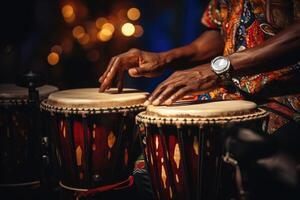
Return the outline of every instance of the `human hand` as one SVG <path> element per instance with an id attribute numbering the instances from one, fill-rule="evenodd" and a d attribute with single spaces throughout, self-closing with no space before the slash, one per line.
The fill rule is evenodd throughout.
<path id="1" fill-rule="evenodd" d="M 159 105 L 163 104 L 166 105 L 170 105 L 183 97 L 188 94 L 199 92 L 204 92 L 215 88 L 219 85 L 220 81 L 219 77 L 211 70 L 210 64 L 204 64 L 191 69 L 181 71 L 177 71 L 173 73 L 170 77 L 160 84 L 153 92 L 145 103 L 145 105 L 153 104 L 154 105 Z"/>
<path id="2" fill-rule="evenodd" d="M 148 52 L 137 49 L 132 49 L 127 52 L 114 57 L 111 60 L 106 71 L 104 73 L 99 79 L 99 81 L 101 84 L 99 91 L 103 92 L 111 87 L 114 78 L 117 77 L 117 84 L 118 92 L 122 92 L 124 77 L 124 72 L 128 71 L 129 75 L 132 77 L 141 77 L 139 76 L 149 77 L 149 78 L 158 76 L 162 74 L 162 72 L 166 65 L 166 60 L 162 54 L 158 53 Z"/>

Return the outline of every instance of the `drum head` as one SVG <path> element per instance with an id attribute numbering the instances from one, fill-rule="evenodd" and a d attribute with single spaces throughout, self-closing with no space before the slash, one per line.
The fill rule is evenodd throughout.
<path id="1" fill-rule="evenodd" d="M 99 93 L 97 88 L 86 88 L 84 89 L 77 89 L 65 90 L 56 92 L 49 95 L 48 99 L 42 103 L 42 108 L 46 110 L 50 110 L 56 112 L 93 112 L 113 112 L 113 109 L 116 113 L 120 109 L 133 108 L 137 108 L 142 106 L 149 93 L 137 91 L 139 90 L 125 88 L 122 93 L 117 93 L 117 89 L 113 88 L 104 93 Z"/>
<path id="2" fill-rule="evenodd" d="M 14 101 L 22 100 L 26 101 L 28 97 L 28 88 L 18 86 L 14 84 L 0 84 L 0 100 L 5 101 Z M 48 97 L 49 94 L 58 90 L 58 88 L 54 86 L 49 85 L 45 85 L 37 88 L 39 92 L 40 99 L 44 99 Z"/>
<path id="3" fill-rule="evenodd" d="M 155 115 L 169 117 L 213 117 L 228 116 L 248 113 L 256 109 L 257 105 L 253 102 L 241 100 L 234 101 L 222 101 L 206 103 L 188 105 L 160 106 L 149 106 L 146 111 Z"/>
<path id="4" fill-rule="evenodd" d="M 242 120 L 248 118 L 249 116 L 253 117 L 257 115 L 266 115 L 266 111 L 257 108 L 257 105 L 253 102 L 241 100 L 236 100 L 232 101 L 223 101 L 204 103 L 199 104 L 183 105 L 161 106 L 148 106 L 146 112 L 141 113 L 137 118 L 138 120 L 149 123 L 162 123 L 166 124 L 175 122 L 180 124 L 181 123 L 209 123 L 213 121 L 218 123 L 218 120 L 223 122 L 230 119 L 236 120 L 240 119 Z"/>

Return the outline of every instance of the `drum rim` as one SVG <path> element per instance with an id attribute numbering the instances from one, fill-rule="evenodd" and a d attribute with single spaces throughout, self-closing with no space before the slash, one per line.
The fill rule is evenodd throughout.
<path id="1" fill-rule="evenodd" d="M 146 107 L 142 104 L 138 104 L 127 106 L 109 107 L 105 107 L 99 108 L 101 107 L 81 108 L 73 108 L 65 107 L 54 105 L 52 105 L 48 103 L 48 99 L 46 99 L 42 101 L 40 105 L 41 110 L 47 111 L 52 113 L 71 114 L 96 114 L 115 113 L 121 113 L 133 111 L 142 111 L 146 109 Z"/>
<path id="2" fill-rule="evenodd" d="M 0 107 L 3 106 L 17 106 L 26 105 L 28 104 L 28 100 L 29 96 L 25 97 L 16 97 L 0 98 Z M 59 88 L 53 85 L 50 85 L 46 84 L 40 87 L 46 86 L 50 86 L 54 90 L 48 93 L 43 94 L 39 93 L 39 98 L 40 102 L 48 98 L 48 97 L 51 93 L 59 91 Z M 26 87 L 23 88 L 27 89 Z"/>
<path id="3" fill-rule="evenodd" d="M 178 126 L 185 125 L 197 125 L 199 126 L 217 124 L 224 124 L 229 123 L 242 122 L 261 119 L 266 117 L 270 114 L 267 111 L 261 108 L 257 108 L 256 112 L 251 113 L 236 115 L 227 116 L 213 117 L 172 117 L 154 116 L 150 116 L 146 111 L 139 113 L 136 117 L 136 123 L 138 124 L 153 125 L 174 125 Z"/>
<path id="4" fill-rule="evenodd" d="M 0 99 L 0 106 L 9 106 L 20 105 L 24 105 L 28 104 L 28 99 L 24 99 L 26 98 L 22 99 L 21 98 L 19 99 Z"/>

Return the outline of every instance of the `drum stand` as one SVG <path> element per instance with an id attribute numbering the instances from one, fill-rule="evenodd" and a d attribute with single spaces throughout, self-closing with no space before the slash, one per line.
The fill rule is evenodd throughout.
<path id="1" fill-rule="evenodd" d="M 42 124 L 41 117 L 39 110 L 39 105 L 40 101 L 39 96 L 39 92 L 36 88 L 42 85 L 39 79 L 39 75 L 35 74 L 31 71 L 23 76 L 25 80 L 28 91 L 28 98 L 29 116 L 31 137 L 29 140 L 30 143 L 33 143 L 33 145 L 29 145 L 30 149 L 35 144 L 37 145 L 38 155 L 40 159 L 41 170 L 40 173 L 40 194 L 43 194 L 43 198 L 50 199 L 51 197 L 50 180 L 50 175 L 51 177 L 50 170 L 50 149 L 49 136 L 41 132 L 42 129 L 41 122 Z"/>

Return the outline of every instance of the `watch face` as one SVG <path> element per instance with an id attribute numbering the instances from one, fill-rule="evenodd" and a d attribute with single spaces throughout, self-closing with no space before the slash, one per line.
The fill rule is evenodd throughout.
<path id="1" fill-rule="evenodd" d="M 230 66 L 230 62 L 226 57 L 220 56 L 218 57 L 217 57 L 211 61 L 211 66 L 213 70 L 214 72 L 215 70 L 215 73 L 219 74 L 223 73 L 228 70 Z"/>
<path id="2" fill-rule="evenodd" d="M 216 60 L 215 60 L 213 64 L 213 68 L 217 71 L 222 71 L 226 69 L 228 64 L 228 61 L 226 59 L 220 58 Z"/>

